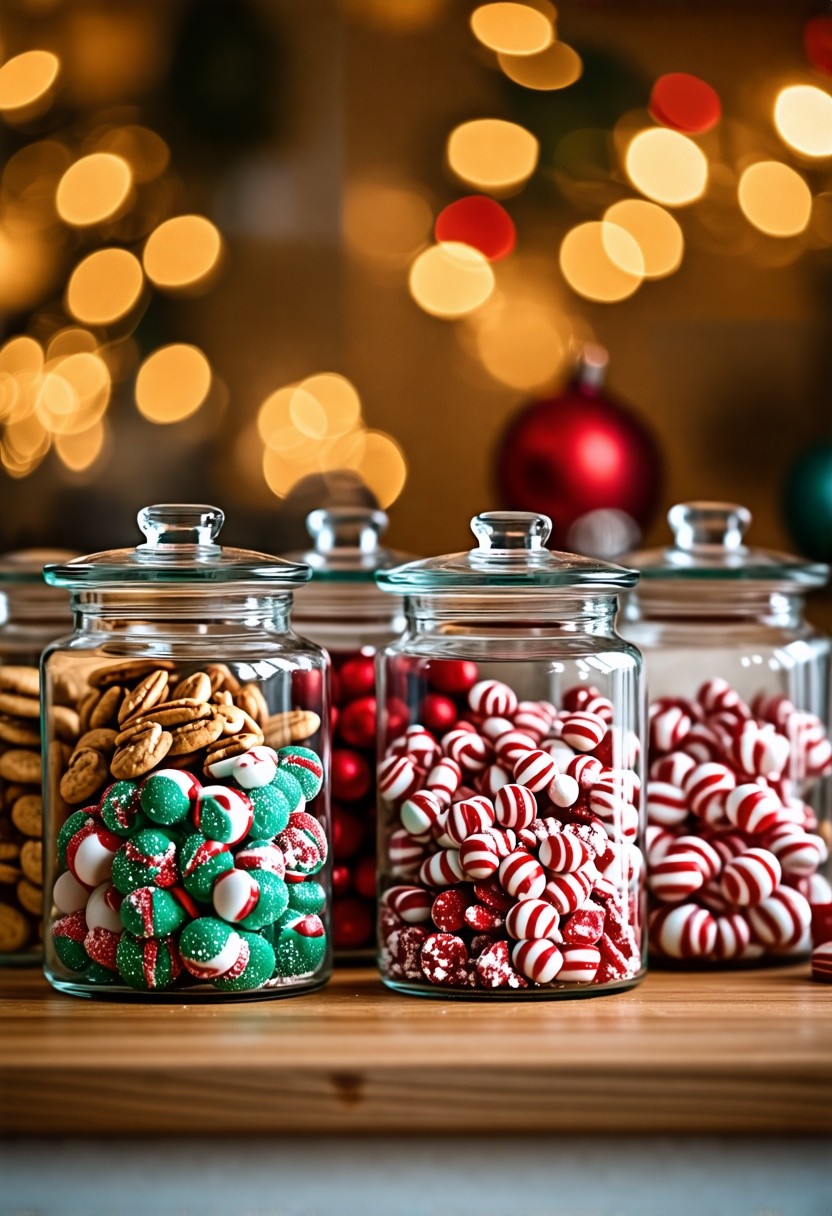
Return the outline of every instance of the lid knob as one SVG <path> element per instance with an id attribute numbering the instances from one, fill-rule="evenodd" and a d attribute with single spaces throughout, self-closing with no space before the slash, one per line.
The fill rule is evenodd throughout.
<path id="1" fill-rule="evenodd" d="M 552 521 L 548 516 L 529 512 L 484 512 L 472 518 L 470 526 L 479 543 L 478 552 L 497 550 L 511 550 L 542 551 L 551 533 Z"/>
<path id="2" fill-rule="evenodd" d="M 751 512 L 746 508 L 737 504 L 714 502 L 688 502 L 674 505 L 668 513 L 668 521 L 674 535 L 676 547 L 688 551 L 706 547 L 718 547 L 725 550 L 737 552 L 743 549 L 743 536 L 751 521 Z"/>
<path id="3" fill-rule="evenodd" d="M 327 554 L 343 549 L 357 550 L 363 554 L 376 553 L 380 547 L 380 539 L 388 527 L 389 519 L 384 511 L 367 507 L 337 507 L 326 509 L 318 509 L 310 512 L 306 519 L 307 530 L 314 543 L 316 553 Z"/>
<path id="4" fill-rule="evenodd" d="M 142 509 L 137 516 L 138 525 L 146 538 L 145 542 L 136 547 L 141 550 L 153 550 L 169 545 L 182 545 L 195 546 L 204 550 L 220 548 L 215 542 L 224 522 L 224 512 L 215 506 L 194 504 L 155 504 Z"/>

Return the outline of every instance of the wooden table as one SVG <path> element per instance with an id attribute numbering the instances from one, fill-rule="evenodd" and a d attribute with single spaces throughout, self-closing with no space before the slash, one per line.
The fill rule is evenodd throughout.
<path id="1" fill-rule="evenodd" d="M 5 1134 L 226 1134 L 330 1132 L 474 1132 L 824 1134 L 832 1132 L 832 988 L 809 982 L 807 966 L 718 975 L 654 973 L 634 991 L 589 1001 L 483 1003 L 406 998 L 386 991 L 371 971 L 344 970 L 321 992 L 286 1000 L 182 1006 L 85 1001 L 59 996 L 34 972 L 6 972 L 0 981 L 0 1128 Z"/>

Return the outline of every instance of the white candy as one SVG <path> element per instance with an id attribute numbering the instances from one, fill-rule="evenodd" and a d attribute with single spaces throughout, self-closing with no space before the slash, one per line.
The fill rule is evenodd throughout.
<path id="1" fill-rule="evenodd" d="M 88 929 L 101 928 L 113 932 L 121 932 L 123 928 L 119 911 L 121 900 L 120 894 L 110 882 L 104 882 L 93 890 L 86 905 L 85 917 Z"/>
<path id="2" fill-rule="evenodd" d="M 236 780 L 239 785 L 246 790 L 264 787 L 272 782 L 277 770 L 277 754 L 272 748 L 264 746 L 257 746 L 238 756 L 234 757 L 230 775 Z"/>
<path id="3" fill-rule="evenodd" d="M 68 869 L 59 876 L 54 885 L 53 892 L 53 901 L 58 911 L 66 915 L 82 909 L 86 907 L 91 896 L 88 888 L 81 884 Z M 122 927 L 118 917 L 117 917 L 119 931 Z M 109 887 L 110 883 L 105 883 L 104 886 Z"/>

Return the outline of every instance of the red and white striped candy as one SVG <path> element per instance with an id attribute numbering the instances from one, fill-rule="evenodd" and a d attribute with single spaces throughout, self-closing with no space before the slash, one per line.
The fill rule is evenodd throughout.
<path id="1" fill-rule="evenodd" d="M 219 875 L 214 884 L 211 897 L 214 908 L 218 916 L 228 922 L 238 924 L 258 908 L 261 890 L 255 874 L 243 869 L 234 868 Z"/>
<path id="2" fill-rule="evenodd" d="M 582 869 L 574 872 L 555 875 L 546 882 L 541 896 L 551 904 L 560 915 L 568 915 L 585 903 L 595 884 L 597 873 L 592 866 L 586 866 Z"/>
<path id="3" fill-rule="evenodd" d="M 473 797 L 453 804 L 447 813 L 445 832 L 453 844 L 460 846 L 465 839 L 474 834 L 484 832 L 495 820 L 495 808 L 490 800 L 482 796 Z"/>
<path id="4" fill-rule="evenodd" d="M 705 879 L 699 856 L 695 853 L 678 850 L 670 850 L 664 858 L 652 866 L 649 878 L 650 889 L 655 898 L 665 903 L 679 903 L 690 898 L 692 894 L 704 885 Z"/>
<path id="5" fill-rule="evenodd" d="M 513 772 L 514 779 L 517 784 L 525 787 L 533 792 L 539 792 L 545 789 L 557 774 L 557 767 L 554 760 L 547 752 L 535 749 L 528 752 L 521 756 L 514 765 Z"/>
<path id="6" fill-rule="evenodd" d="M 431 835 L 436 844 L 442 848 L 454 848 L 458 847 L 456 843 L 447 833 L 447 825 L 450 808 L 443 808 L 438 818 L 431 828 Z"/>
<path id="7" fill-rule="evenodd" d="M 537 817 L 537 802 L 531 790 L 521 784 L 509 783 L 498 791 L 495 800 L 495 812 L 496 822 L 503 827 L 520 830 L 529 826 Z"/>
<path id="8" fill-rule="evenodd" d="M 506 684 L 496 680 L 485 680 L 477 682 L 468 692 L 468 703 L 473 712 L 488 717 L 495 716 L 510 717 L 517 710 L 518 700 L 512 688 Z"/>
<path id="9" fill-rule="evenodd" d="M 495 745 L 496 756 L 500 764 L 508 768 L 512 768 L 522 756 L 537 748 L 536 740 L 530 735 L 518 730 L 510 730 L 496 740 Z"/>
<path id="10" fill-rule="evenodd" d="M 498 764 L 490 764 L 479 776 L 476 783 L 478 791 L 484 796 L 493 800 L 500 789 L 511 781 L 511 774 Z"/>
<path id="11" fill-rule="evenodd" d="M 748 917 L 752 932 L 762 945 L 779 950 L 788 950 L 800 945 L 811 927 L 811 908 L 805 897 L 792 888 L 781 886 L 770 896 L 748 910 Z"/>
<path id="12" fill-rule="evenodd" d="M 421 781 L 421 771 L 412 759 L 406 756 L 392 756 L 382 761 L 378 769 L 378 791 L 382 797 L 391 802 L 401 802 L 419 789 Z"/>
<path id="13" fill-rule="evenodd" d="M 518 836 L 515 831 L 509 828 L 504 828 L 495 824 L 488 828 L 485 834 L 491 836 L 497 851 L 498 857 L 502 858 L 508 856 L 518 848 Z"/>
<path id="14" fill-rule="evenodd" d="M 812 951 L 811 966 L 811 976 L 814 981 L 825 983 L 832 983 L 832 942 L 818 944 Z"/>
<path id="15" fill-rule="evenodd" d="M 470 835 L 461 844 L 459 850 L 459 860 L 466 878 L 475 881 L 484 880 L 496 872 L 500 863 L 500 857 L 497 850 L 495 837 L 491 833 L 484 832 Z"/>
<path id="16" fill-rule="evenodd" d="M 548 735 L 551 719 L 535 704 L 524 703 L 518 707 L 513 719 L 513 728 L 527 734 L 539 741 Z"/>
<path id="17" fill-rule="evenodd" d="M 740 913 L 716 916 L 716 937 L 713 953 L 718 961 L 735 961 L 744 958 L 751 941 L 751 930 L 745 917 Z"/>
<path id="18" fill-rule="evenodd" d="M 509 936 L 519 940 L 528 940 L 547 939 L 560 942 L 559 916 L 551 904 L 542 900 L 530 898 L 520 901 L 511 908 L 506 915 L 505 924 Z"/>
<path id="19" fill-rule="evenodd" d="M 419 870 L 419 878 L 422 883 L 431 886 L 449 886 L 463 881 L 463 874 L 458 849 L 442 849 L 425 860 Z"/>
<path id="20" fill-rule="evenodd" d="M 399 885 L 388 889 L 382 896 L 381 903 L 389 908 L 402 920 L 409 924 L 418 924 L 426 922 L 429 918 L 433 900 L 432 896 L 421 888 L 415 886 Z"/>
<path id="21" fill-rule="evenodd" d="M 578 801 L 581 791 L 577 780 L 564 773 L 556 775 L 549 784 L 547 791 L 548 797 L 554 805 L 560 808 L 567 808 L 574 805 Z"/>
<path id="22" fill-rule="evenodd" d="M 440 756 L 440 747 L 433 735 L 425 727 L 418 725 L 412 725 L 406 730 L 404 738 L 405 753 L 415 760 L 418 765 L 423 768 L 430 768 Z"/>
<path id="23" fill-rule="evenodd" d="M 79 883 L 91 891 L 110 879 L 115 855 L 124 843 L 123 839 L 108 830 L 101 825 L 88 820 L 71 838 L 67 846 L 66 855 L 68 869 Z"/>
<path id="24" fill-rule="evenodd" d="M 564 692 L 562 699 L 563 710 L 568 713 L 587 710 L 593 702 L 605 700 L 597 687 L 593 686 L 576 685 Z"/>
<path id="25" fill-rule="evenodd" d="M 566 771 L 567 767 L 575 757 L 576 753 L 562 738 L 550 736 L 541 742 L 541 749 L 547 752 L 553 759 L 559 771 Z"/>
<path id="26" fill-rule="evenodd" d="M 391 871 L 395 876 L 404 877 L 413 874 L 419 867 L 424 859 L 426 853 L 425 844 L 421 841 L 417 840 L 404 829 L 397 829 L 392 832 L 388 842 L 387 854 Z"/>
<path id="27" fill-rule="evenodd" d="M 717 732 L 706 723 L 694 722 L 687 734 L 685 735 L 683 744 L 685 752 L 698 763 L 704 763 L 710 761 L 722 761 L 724 757 L 723 747 Z"/>
<path id="28" fill-rule="evenodd" d="M 611 726 L 596 750 L 595 754 L 610 768 L 625 769 L 631 769 L 636 765 L 641 753 L 641 745 L 638 735 L 632 730 L 623 731 L 619 728 Z"/>
<path id="29" fill-rule="evenodd" d="M 580 754 L 572 757 L 565 766 L 564 773 L 577 781 L 581 791 L 587 791 L 602 774 L 604 770 L 602 763 L 597 757 L 586 754 Z"/>
<path id="30" fill-rule="evenodd" d="M 723 677 L 715 677 L 703 683 L 699 688 L 696 694 L 696 700 L 706 715 L 725 712 L 730 712 L 740 718 L 750 718 L 750 711 L 741 698 L 738 692 Z"/>
<path id="31" fill-rule="evenodd" d="M 595 854 L 588 843 L 571 832 L 565 831 L 556 835 L 545 838 L 540 844 L 538 851 L 538 858 L 542 866 L 548 871 L 555 873 L 575 872 L 594 859 Z"/>
<path id="32" fill-rule="evenodd" d="M 592 751 L 599 746 L 607 732 L 607 725 L 601 717 L 596 714 L 585 711 L 578 711 L 568 715 L 563 721 L 562 738 L 569 746 L 579 752 L 587 752 Z"/>
<path id="33" fill-rule="evenodd" d="M 518 941 L 512 951 L 512 962 L 516 970 L 534 983 L 545 984 L 552 982 L 558 975 L 563 963 L 563 956 L 557 945 L 545 939 Z"/>
<path id="34" fill-rule="evenodd" d="M 779 776 L 784 770 L 789 759 L 790 750 L 789 739 L 778 733 L 773 725 L 767 724 L 761 726 L 752 719 L 738 723 L 730 740 L 729 757 L 740 774 L 749 778 L 760 776 L 771 778 Z"/>
<path id="35" fill-rule="evenodd" d="M 569 945 L 561 947 L 563 962 L 558 977 L 560 982 L 583 984 L 591 983 L 595 977 L 601 962 L 601 951 L 595 946 Z"/>
<path id="36" fill-rule="evenodd" d="M 649 744 L 651 753 L 665 753 L 677 750 L 691 729 L 692 723 L 692 716 L 678 704 L 659 700 L 650 707 Z"/>
<path id="37" fill-rule="evenodd" d="M 789 823 L 776 826 L 764 839 L 764 844 L 778 859 L 784 873 L 789 875 L 808 876 L 814 873 L 828 858 L 828 849 L 822 836 L 806 832 L 800 826 Z"/>
<path id="38" fill-rule="evenodd" d="M 645 849 L 649 866 L 653 865 L 664 857 L 677 838 L 666 829 L 658 825 L 648 824 L 645 830 Z"/>
<path id="39" fill-rule="evenodd" d="M 718 854 L 723 866 L 746 851 L 748 847 L 746 839 L 741 833 L 734 830 L 728 831 L 712 831 L 708 833 L 706 839 Z"/>
<path id="40" fill-rule="evenodd" d="M 442 737 L 442 746 L 444 753 L 459 764 L 463 770 L 472 773 L 480 772 L 489 764 L 492 751 L 491 743 L 476 732 L 460 728 L 456 728 Z"/>
<path id="41" fill-rule="evenodd" d="M 610 834 L 621 836 L 627 839 L 636 839 L 639 827 L 639 816 L 637 808 L 631 803 L 623 800 L 616 791 L 612 782 L 604 777 L 594 784 L 589 790 L 589 808 L 606 826 Z"/>
<path id="42" fill-rule="evenodd" d="M 683 789 L 687 775 L 696 767 L 696 761 L 690 756 L 684 752 L 672 752 L 653 761 L 649 769 L 649 779 L 664 782 Z"/>
<path id="43" fill-rule="evenodd" d="M 708 910 L 693 904 L 681 904 L 655 909 L 648 918 L 650 943 L 655 951 L 667 957 L 682 960 L 701 958 L 710 955 L 713 951 L 716 939 L 716 921 Z"/>
<path id="44" fill-rule="evenodd" d="M 707 882 L 698 892 L 697 897 L 700 903 L 715 915 L 727 915 L 733 913 L 735 909 L 731 902 L 727 899 L 722 891 L 718 881 Z"/>
<path id="45" fill-rule="evenodd" d="M 401 804 L 400 817 L 403 826 L 408 833 L 415 837 L 427 835 L 439 818 L 443 808 L 442 804 L 436 794 L 429 790 L 417 790 Z"/>
<path id="46" fill-rule="evenodd" d="M 769 830 L 779 821 L 783 807 L 773 790 L 761 787 L 755 783 L 744 783 L 736 787 L 727 797 L 725 807 L 726 817 L 734 826 L 745 832 L 757 835 Z"/>
<path id="47" fill-rule="evenodd" d="M 537 860 L 524 850 L 517 850 L 502 860 L 499 869 L 500 882 L 507 894 L 517 899 L 540 898 L 546 885 L 546 877 L 542 867 Z"/>
<path id="48" fill-rule="evenodd" d="M 460 765 L 454 760 L 449 757 L 443 757 L 430 769 L 425 780 L 425 787 L 448 803 L 462 783 L 462 771 Z"/>
<path id="49" fill-rule="evenodd" d="M 823 874 L 814 874 L 806 878 L 798 880 L 801 891 L 812 907 L 832 903 L 832 885 Z"/>
<path id="50" fill-rule="evenodd" d="M 609 724 L 613 721 L 614 712 L 613 703 L 607 698 L 597 693 L 590 697 L 582 708 L 583 711 L 594 714 L 601 718 L 605 723 Z"/>
<path id="51" fill-rule="evenodd" d="M 646 809 L 647 819 L 650 824 L 668 827 L 677 827 L 686 821 L 688 814 L 687 800 L 683 790 L 664 781 L 648 780 L 646 792 Z"/>
<path id="52" fill-rule="evenodd" d="M 723 861 L 718 851 L 706 840 L 698 836 L 688 835 L 683 835 L 672 841 L 667 855 L 672 855 L 679 851 L 694 854 L 698 859 L 705 883 L 714 880 L 722 869 Z"/>
<path id="53" fill-rule="evenodd" d="M 796 707 L 785 694 L 770 694 L 760 693 L 753 699 L 751 707 L 753 714 L 764 721 L 773 724 L 776 728 L 784 733 L 788 720 L 796 712 Z"/>
<path id="54" fill-rule="evenodd" d="M 790 742 L 791 754 L 788 769 L 789 773 L 794 779 L 801 781 L 814 777 L 822 776 L 832 771 L 832 744 L 828 738 L 822 721 L 814 714 L 808 712 L 793 710 L 780 729 Z"/>
<path id="55" fill-rule="evenodd" d="M 514 724 L 512 720 L 507 717 L 486 717 L 480 725 L 479 729 L 481 733 L 493 743 L 501 736 L 509 732 L 514 728 Z"/>
<path id="56" fill-rule="evenodd" d="M 694 815 L 710 824 L 714 824 L 725 821 L 725 805 L 727 797 L 736 786 L 736 778 L 732 770 L 723 764 L 709 761 L 697 765 L 688 773 L 683 783 L 683 787 L 690 809 Z"/>
<path id="57" fill-rule="evenodd" d="M 780 864 L 776 856 L 767 849 L 759 848 L 751 848 L 725 866 L 720 883 L 722 892 L 733 905 L 743 907 L 750 907 L 758 904 L 771 895 L 779 884 L 782 877 Z"/>

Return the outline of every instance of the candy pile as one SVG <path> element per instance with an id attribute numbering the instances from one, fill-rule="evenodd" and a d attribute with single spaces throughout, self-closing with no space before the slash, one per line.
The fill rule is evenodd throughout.
<path id="1" fill-rule="evenodd" d="M 785 696 L 758 695 L 749 707 L 726 681 L 717 677 L 702 684 L 693 700 L 664 697 L 650 705 L 649 772 L 645 801 L 648 824 L 645 838 L 650 891 L 649 940 L 651 952 L 659 958 L 715 963 L 749 962 L 766 956 L 804 955 L 811 949 L 812 907 L 832 902 L 832 887 L 819 871 L 829 854 L 812 807 L 804 800 L 818 782 L 832 771 L 832 747 L 817 716 L 797 710 Z"/>
<path id="2" fill-rule="evenodd" d="M 593 689 L 575 687 L 564 693 L 561 709 L 547 701 L 520 701 L 511 686 L 496 680 L 480 680 L 476 664 L 461 661 L 431 662 L 427 673 L 432 689 L 421 701 L 419 720 L 391 742 L 377 772 L 379 793 L 389 812 L 383 870 L 386 885 L 380 912 L 381 967 L 391 981 L 491 991 L 615 984 L 636 978 L 642 969 L 640 896 L 644 863 L 636 842 L 639 826 L 638 740 L 612 726 L 613 705 Z"/>
<path id="3" fill-rule="evenodd" d="M 260 745 L 205 763 L 206 785 L 184 768 L 159 768 L 140 780 L 122 779 L 109 786 L 95 804 L 70 813 L 57 840 L 59 871 L 52 895 L 57 918 L 51 927 L 55 951 L 65 969 L 92 984 L 126 984 L 139 990 L 157 990 L 207 981 L 222 992 L 244 992 L 272 986 L 316 972 L 326 955 L 325 890 L 316 879 L 327 860 L 327 837 L 319 821 L 304 808 L 321 791 L 324 769 L 315 751 L 291 744 L 278 750 Z"/>

